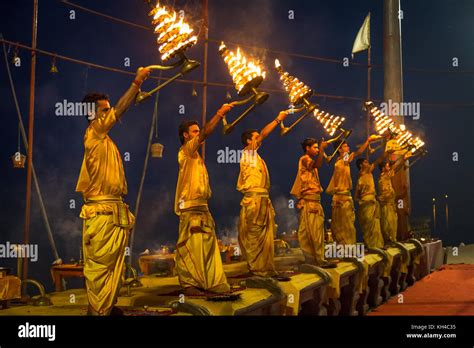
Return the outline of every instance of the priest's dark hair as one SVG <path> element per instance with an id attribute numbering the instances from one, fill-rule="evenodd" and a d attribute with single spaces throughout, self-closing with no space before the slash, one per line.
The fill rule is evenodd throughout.
<path id="1" fill-rule="evenodd" d="M 189 131 L 189 127 L 191 127 L 193 125 L 199 125 L 197 121 L 195 120 L 186 120 L 180 123 L 178 130 L 178 133 L 181 144 L 183 145 L 185 141 L 184 135 L 185 131 L 187 134 Z"/>
<path id="2" fill-rule="evenodd" d="M 311 147 L 312 146 L 316 143 L 317 143 L 317 140 L 314 138 L 306 138 L 301 144 L 302 148 L 304 153 L 306 153 L 306 147 L 309 146 Z"/>
<path id="3" fill-rule="evenodd" d="M 356 161 L 356 165 L 359 171 L 361 170 L 363 162 L 367 159 L 365 158 L 358 158 Z"/>
<path id="4" fill-rule="evenodd" d="M 95 105 L 95 107 L 97 107 L 97 103 L 99 100 L 103 100 L 110 101 L 109 96 L 105 94 L 101 93 L 94 92 L 90 92 L 83 97 L 82 103 L 94 103 Z M 90 122 L 88 113 L 87 115 L 85 115 L 88 121 L 89 122 Z"/>
<path id="5" fill-rule="evenodd" d="M 241 141 L 244 147 L 245 147 L 248 145 L 247 140 L 251 140 L 252 138 L 253 133 L 258 132 L 258 130 L 256 129 L 248 129 L 244 131 L 241 136 Z"/>

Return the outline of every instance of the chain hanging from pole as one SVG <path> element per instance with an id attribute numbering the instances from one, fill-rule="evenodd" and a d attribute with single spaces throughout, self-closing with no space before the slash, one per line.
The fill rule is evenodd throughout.
<path id="1" fill-rule="evenodd" d="M 22 154 L 21 153 L 21 140 L 20 127 L 20 123 L 18 126 L 18 137 L 17 152 L 12 156 L 13 168 L 20 169 L 21 169 L 25 168 L 26 156 Z"/>

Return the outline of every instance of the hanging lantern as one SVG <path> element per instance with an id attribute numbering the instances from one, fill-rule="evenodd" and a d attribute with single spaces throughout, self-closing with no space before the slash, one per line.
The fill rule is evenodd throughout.
<path id="1" fill-rule="evenodd" d="M 18 55 L 18 47 L 16 46 L 14 50 L 14 51 L 11 63 L 16 66 L 18 66 L 18 64 L 20 61 L 20 59 Z"/>
<path id="2" fill-rule="evenodd" d="M 20 153 L 21 152 L 17 152 L 12 156 L 13 168 L 17 169 L 17 168 L 21 169 L 25 168 L 26 156 Z"/>
<path id="3" fill-rule="evenodd" d="M 19 169 L 25 168 L 26 156 L 22 154 L 21 155 L 20 131 L 20 123 L 18 126 L 18 143 L 17 152 L 10 158 L 12 158 L 13 168 L 21 168 Z"/>
<path id="4" fill-rule="evenodd" d="M 53 57 L 50 70 L 48 71 L 52 74 L 54 74 L 58 73 L 58 70 L 56 64 L 56 57 Z"/>
<path id="5" fill-rule="evenodd" d="M 163 151 L 164 147 L 162 144 L 158 143 L 153 143 L 151 146 L 151 151 L 152 157 L 157 158 L 162 158 Z"/>
<path id="6" fill-rule="evenodd" d="M 195 97 L 197 97 L 198 94 L 197 93 L 196 88 L 194 83 L 193 85 L 192 96 Z"/>

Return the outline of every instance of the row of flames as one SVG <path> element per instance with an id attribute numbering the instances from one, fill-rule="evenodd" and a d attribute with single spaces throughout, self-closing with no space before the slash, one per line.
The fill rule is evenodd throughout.
<path id="1" fill-rule="evenodd" d="M 154 33 L 158 35 L 157 41 L 162 60 L 166 61 L 197 43 L 197 35 L 192 35 L 193 31 L 183 18 L 179 18 L 176 12 L 168 9 L 158 3 L 149 14 L 153 18 L 152 22 L 155 27 Z M 251 85 L 256 88 L 265 79 L 266 73 L 260 61 L 247 58 L 238 47 L 235 53 L 227 48 L 223 41 L 219 48 L 219 52 L 227 65 L 234 84 L 239 95 L 248 93 L 248 88 L 244 87 Z M 402 125 L 398 126 L 391 118 L 384 114 L 372 104 L 370 110 L 375 122 L 376 131 L 381 135 L 389 132 L 396 135 L 396 139 L 400 147 L 410 147 L 414 153 L 425 144 L 419 137 L 415 137 Z M 314 93 L 312 89 L 297 78 L 282 69 L 280 62 L 276 58 L 275 63 L 275 69 L 278 73 L 289 98 L 292 108 L 310 105 L 308 100 Z M 341 128 L 345 117 L 336 116 L 316 108 L 313 113 L 315 119 L 320 122 L 327 133 L 332 136 L 337 130 Z"/>
<path id="2" fill-rule="evenodd" d="M 289 73 L 283 70 L 280 63 L 277 58 L 275 61 L 275 70 L 280 74 L 280 78 L 286 91 L 289 95 L 290 102 L 293 106 L 301 104 L 303 98 L 309 98 L 313 93 L 312 89 L 302 82 L 297 78 L 293 76 L 289 75 Z"/>
<path id="3" fill-rule="evenodd" d="M 282 69 L 281 64 L 277 58 L 275 61 L 275 69 L 280 75 L 280 79 L 282 82 L 285 89 L 289 96 L 290 102 L 293 107 L 296 107 L 304 103 L 304 101 L 311 97 L 315 92 L 308 86 L 297 78 L 291 75 Z M 331 136 L 333 136 L 337 130 L 341 128 L 345 118 L 340 116 L 337 116 L 316 108 L 313 113 L 315 119 L 320 122 L 326 132 Z"/>
<path id="4" fill-rule="evenodd" d="M 236 88 L 239 93 L 242 91 L 245 85 L 257 78 L 265 79 L 266 74 L 260 62 L 247 58 L 238 47 L 236 53 L 229 50 L 223 41 L 219 48 L 219 52 L 228 66 L 229 71 L 231 75 Z"/>
<path id="5" fill-rule="evenodd" d="M 178 52 L 182 52 L 197 43 L 197 35 L 192 35 L 193 30 L 182 18 L 178 19 L 177 13 L 157 3 L 153 9 L 149 14 L 152 18 L 152 23 L 155 27 L 154 33 L 158 35 L 157 41 L 162 60 L 166 61 L 175 56 Z M 248 58 L 243 53 L 239 47 L 235 53 L 228 49 L 223 41 L 219 48 L 219 52 L 227 65 L 235 87 L 239 94 L 245 92 L 244 87 L 260 78 L 260 83 L 266 78 L 266 73 L 260 61 Z M 289 96 L 290 102 L 293 106 L 297 106 L 303 103 L 303 99 L 313 96 L 313 90 L 297 78 L 282 69 L 280 63 L 277 58 L 275 61 L 275 68 L 278 73 L 285 89 Z M 331 135 L 342 125 L 344 118 L 332 115 L 323 111 L 316 109 L 314 113 L 315 118 L 320 121 L 326 131 Z M 259 83 L 255 83 L 257 87 Z"/>
<path id="6" fill-rule="evenodd" d="M 375 128 L 379 135 L 384 135 L 388 132 L 394 135 L 396 140 L 398 144 L 401 148 L 410 148 L 413 153 L 419 149 L 424 146 L 424 142 L 418 137 L 414 137 L 412 133 L 406 129 L 405 125 L 397 125 L 389 116 L 385 115 L 382 111 L 372 104 L 370 105 L 369 111 L 373 118 L 375 123 Z"/>
<path id="7" fill-rule="evenodd" d="M 344 117 L 336 116 L 332 114 L 326 112 L 322 110 L 316 109 L 314 112 L 314 117 L 320 122 L 327 133 L 331 136 L 333 136 L 337 130 L 341 127 L 345 119 Z"/>
<path id="8" fill-rule="evenodd" d="M 183 17 L 179 18 L 176 12 L 165 7 L 157 3 L 148 15 L 152 17 L 152 23 L 155 27 L 154 31 L 158 36 L 157 41 L 162 61 L 166 61 L 172 58 L 179 52 L 183 52 L 190 47 L 197 43 L 197 35 L 192 35 L 193 29 L 184 21 Z M 266 74 L 260 62 L 247 58 L 241 51 L 239 47 L 235 53 L 229 50 L 223 42 L 218 49 L 227 64 L 234 83 L 237 90 L 240 93 L 246 84 L 257 78 L 265 79 Z"/>
<path id="9" fill-rule="evenodd" d="M 158 35 L 157 41 L 162 60 L 166 61 L 175 56 L 179 52 L 183 51 L 197 43 L 197 35 L 192 35 L 193 31 L 188 24 L 184 22 L 183 17 L 179 18 L 175 11 L 170 11 L 165 7 L 158 3 L 149 14 L 152 18 L 152 24 L 155 25 L 154 33 Z"/>

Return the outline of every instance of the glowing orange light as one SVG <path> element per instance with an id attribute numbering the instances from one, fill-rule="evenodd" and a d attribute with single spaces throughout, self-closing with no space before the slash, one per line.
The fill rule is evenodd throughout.
<path id="1" fill-rule="evenodd" d="M 257 78 L 265 79 L 266 73 L 263 68 L 258 61 L 253 60 L 247 57 L 241 52 L 240 48 L 237 48 L 236 54 L 228 49 L 226 45 L 222 42 L 219 48 L 219 52 L 228 66 L 229 71 L 232 77 L 236 90 L 240 93 L 243 89 L 246 84 Z"/>
<path id="2" fill-rule="evenodd" d="M 377 132 L 381 135 L 385 134 L 388 130 L 389 132 L 395 135 L 395 139 L 400 147 L 411 147 L 411 151 L 414 153 L 425 144 L 419 137 L 414 138 L 413 134 L 408 130 L 404 124 L 398 125 L 388 116 L 386 115 L 380 110 L 370 102 L 365 105 L 369 105 L 369 111 L 373 118 L 375 123 L 375 128 Z"/>
<path id="3" fill-rule="evenodd" d="M 157 3 L 154 9 L 149 14 L 152 18 L 152 23 L 155 27 L 154 31 L 158 36 L 157 41 L 162 60 L 166 61 L 175 56 L 179 52 L 183 51 L 197 43 L 197 35 L 192 35 L 193 30 L 184 20 L 182 17 L 178 19 L 177 13 L 173 10 L 169 10 L 165 7 Z"/>
<path id="4" fill-rule="evenodd" d="M 289 73 L 283 70 L 278 59 L 275 59 L 275 67 L 276 71 L 280 74 L 280 78 L 286 91 L 289 95 L 290 103 L 293 105 L 297 105 L 302 103 L 303 98 L 309 98 L 313 93 L 312 89 L 302 82 L 297 78 L 293 76 L 289 75 Z"/>
<path id="5" fill-rule="evenodd" d="M 326 132 L 331 136 L 336 132 L 336 130 L 340 128 L 345 120 L 345 118 L 343 117 L 333 115 L 322 110 L 316 109 L 313 114 L 316 119 L 322 124 Z"/>

